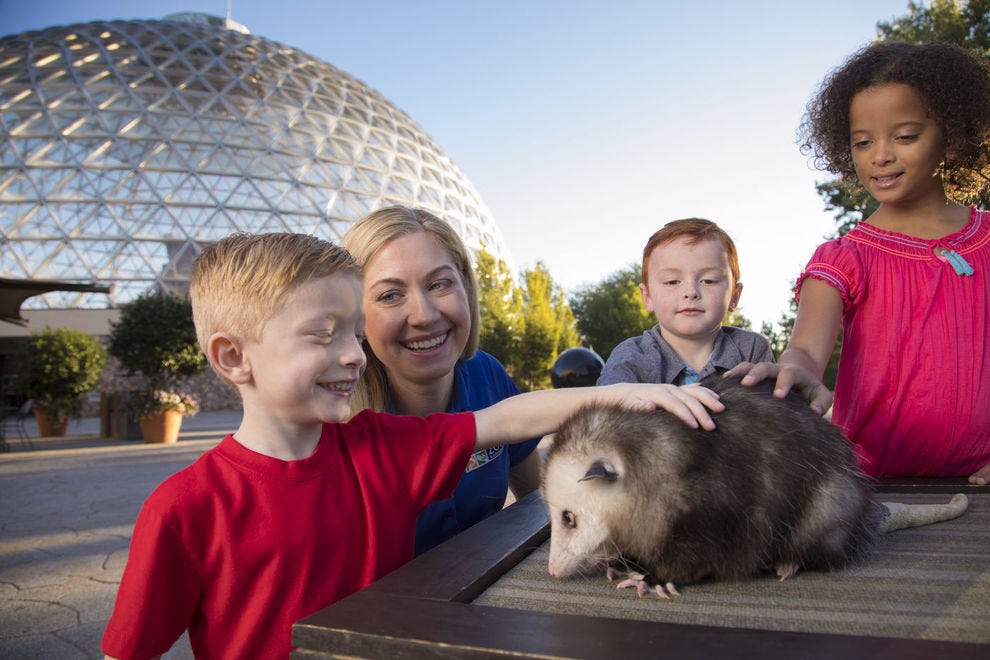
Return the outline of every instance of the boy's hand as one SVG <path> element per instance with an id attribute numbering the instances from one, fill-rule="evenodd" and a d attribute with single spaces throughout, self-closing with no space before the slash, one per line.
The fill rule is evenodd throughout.
<path id="1" fill-rule="evenodd" d="M 592 386 L 528 392 L 507 398 L 493 405 L 474 412 L 476 435 L 475 449 L 492 447 L 501 444 L 518 442 L 536 436 L 554 432 L 571 415 L 578 411 L 581 407 L 597 403 L 623 406 L 632 410 L 649 411 L 662 408 L 672 413 L 692 428 L 714 429 L 715 425 L 708 411 L 720 412 L 725 409 L 716 393 L 699 385 L 680 387 L 667 384 L 646 384 L 618 383 L 606 386 Z"/>
<path id="2" fill-rule="evenodd" d="M 624 407 L 635 410 L 650 411 L 659 408 L 665 409 L 680 418 L 684 423 L 693 428 L 701 427 L 707 430 L 715 430 L 715 425 L 708 411 L 721 412 L 725 406 L 720 402 L 718 394 L 702 386 L 695 384 L 680 387 L 668 384 L 615 384 L 598 388 L 600 390 L 615 389 L 616 396 L 615 401 Z"/>
<path id="3" fill-rule="evenodd" d="M 768 378 L 776 378 L 774 397 L 783 398 L 793 389 L 801 395 L 818 414 L 824 415 L 832 405 L 833 393 L 809 370 L 796 364 L 763 362 L 754 364 L 743 362 L 724 373 L 722 377 L 743 376 L 741 384 L 745 386 L 754 385 Z"/>
<path id="4" fill-rule="evenodd" d="M 980 485 L 986 485 L 990 484 L 990 463 L 989 463 L 969 477 L 968 481 L 973 484 Z"/>

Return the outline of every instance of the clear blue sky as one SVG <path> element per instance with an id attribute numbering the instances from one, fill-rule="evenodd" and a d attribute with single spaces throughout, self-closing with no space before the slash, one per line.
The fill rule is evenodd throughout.
<path id="1" fill-rule="evenodd" d="M 349 72 L 389 98 L 431 134 L 475 185 L 497 221 L 520 269 L 542 259 L 557 282 L 570 292 L 637 261 L 647 237 L 668 220 L 692 216 L 711 218 L 733 235 L 739 249 L 744 287 L 741 309 L 758 330 L 761 321 L 776 321 L 787 306 L 790 285 L 816 246 L 835 226 L 813 186 L 828 175 L 812 170 L 794 142 L 805 103 L 823 75 L 876 36 L 876 23 L 907 13 L 908 0 L 781 0 L 668 2 L 661 0 L 348 0 L 233 0 L 231 16 L 258 35 L 293 46 Z M 0 35 L 70 23 L 119 18 L 157 18 L 174 11 L 199 11 L 224 16 L 227 0 L 0 0 Z"/>

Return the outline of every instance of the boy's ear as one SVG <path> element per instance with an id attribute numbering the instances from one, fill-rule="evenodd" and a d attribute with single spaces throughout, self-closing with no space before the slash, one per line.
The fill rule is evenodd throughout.
<path id="1" fill-rule="evenodd" d="M 728 310 L 733 311 L 738 305 L 739 300 L 742 292 L 743 286 L 742 282 L 737 282 L 734 288 L 734 290 L 729 303 Z"/>
<path id="2" fill-rule="evenodd" d="M 654 312 L 653 307 L 651 299 L 650 299 L 648 286 L 645 282 L 638 285 L 641 296 L 643 302 L 645 307 L 648 312 Z"/>
<path id="3" fill-rule="evenodd" d="M 250 364 L 245 357 L 240 339 L 226 333 L 216 333 L 209 338 L 207 345 L 207 358 L 217 372 L 234 384 L 242 384 L 248 382 L 251 376 Z"/>

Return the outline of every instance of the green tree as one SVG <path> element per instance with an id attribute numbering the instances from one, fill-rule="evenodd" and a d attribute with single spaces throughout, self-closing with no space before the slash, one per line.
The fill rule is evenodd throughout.
<path id="1" fill-rule="evenodd" d="M 518 341 L 522 304 L 520 290 L 515 286 L 505 261 L 495 259 L 487 250 L 483 249 L 476 254 L 475 270 L 478 282 L 478 296 L 481 316 L 480 339 L 481 348 L 495 357 L 508 368 L 512 363 L 513 351 Z"/>
<path id="2" fill-rule="evenodd" d="M 561 287 L 555 283 L 545 265 L 539 262 L 533 269 L 522 272 L 522 286 L 516 285 L 503 261 L 497 261 L 484 249 L 477 253 L 475 266 L 481 315 L 480 346 L 499 360 L 522 389 L 540 389 L 549 387 L 550 368 L 559 353 L 580 343 L 574 314 Z"/>
<path id="3" fill-rule="evenodd" d="M 77 328 L 46 328 L 31 334 L 19 352 L 17 358 L 18 373 L 17 384 L 22 393 L 35 400 L 35 405 L 55 422 L 60 422 L 79 413 L 81 406 L 81 395 L 94 390 L 106 363 L 106 351 L 95 338 Z"/>
<path id="4" fill-rule="evenodd" d="M 585 344 L 606 359 L 617 344 L 627 338 L 638 335 L 654 325 L 654 318 L 644 307 L 638 286 L 641 281 L 641 265 L 632 264 L 626 268 L 613 273 L 596 284 L 585 286 L 574 293 L 570 299 L 570 306 L 574 312 L 578 329 Z"/>
<path id="5" fill-rule="evenodd" d="M 953 43 L 981 54 L 986 57 L 990 57 L 990 0 L 971 0 L 967 2 L 960 2 L 956 0 L 932 0 L 927 6 L 913 1 L 908 4 L 908 13 L 889 22 L 877 22 L 878 37 L 882 40 L 894 40 L 918 43 L 935 41 Z"/>
<path id="6" fill-rule="evenodd" d="M 556 322 L 558 329 L 558 338 L 555 357 L 565 350 L 582 345 L 577 328 L 576 319 L 563 288 L 555 285 L 553 295 L 553 305 Z"/>
<path id="7" fill-rule="evenodd" d="M 860 222 L 871 215 L 879 206 L 878 202 L 871 196 L 856 182 L 847 181 L 839 179 L 816 184 L 816 188 L 825 203 L 825 211 L 835 211 L 834 215 L 837 225 L 835 236 L 843 236 Z"/>
<path id="8" fill-rule="evenodd" d="M 574 323 L 574 316 L 566 302 L 562 289 L 555 282 L 543 262 L 538 262 L 534 268 L 524 271 L 523 276 L 524 287 L 522 292 L 523 310 L 520 339 L 512 360 L 514 373 L 522 389 L 544 389 L 550 387 L 550 369 L 560 351 L 577 343 L 578 338 Z"/>
<path id="9" fill-rule="evenodd" d="M 189 300 L 172 296 L 151 293 L 139 297 L 123 306 L 119 320 L 111 325 L 109 353 L 118 359 L 124 370 L 131 374 L 140 374 L 147 378 L 150 390 L 170 390 L 178 380 L 200 373 L 206 367 L 206 359 L 198 344 L 193 323 L 191 304 Z"/>

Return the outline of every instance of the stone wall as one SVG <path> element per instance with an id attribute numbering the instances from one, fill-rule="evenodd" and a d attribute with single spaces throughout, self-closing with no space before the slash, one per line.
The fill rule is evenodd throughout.
<path id="1" fill-rule="evenodd" d="M 240 399 L 236 391 L 220 379 L 211 368 L 182 382 L 176 389 L 192 395 L 199 403 L 200 411 L 238 411 L 242 408 Z M 101 398 L 119 392 L 126 392 L 143 389 L 145 385 L 142 376 L 126 376 L 120 368 L 118 361 L 110 355 L 96 390 L 86 397 L 82 412 L 83 417 L 99 416 Z"/>

